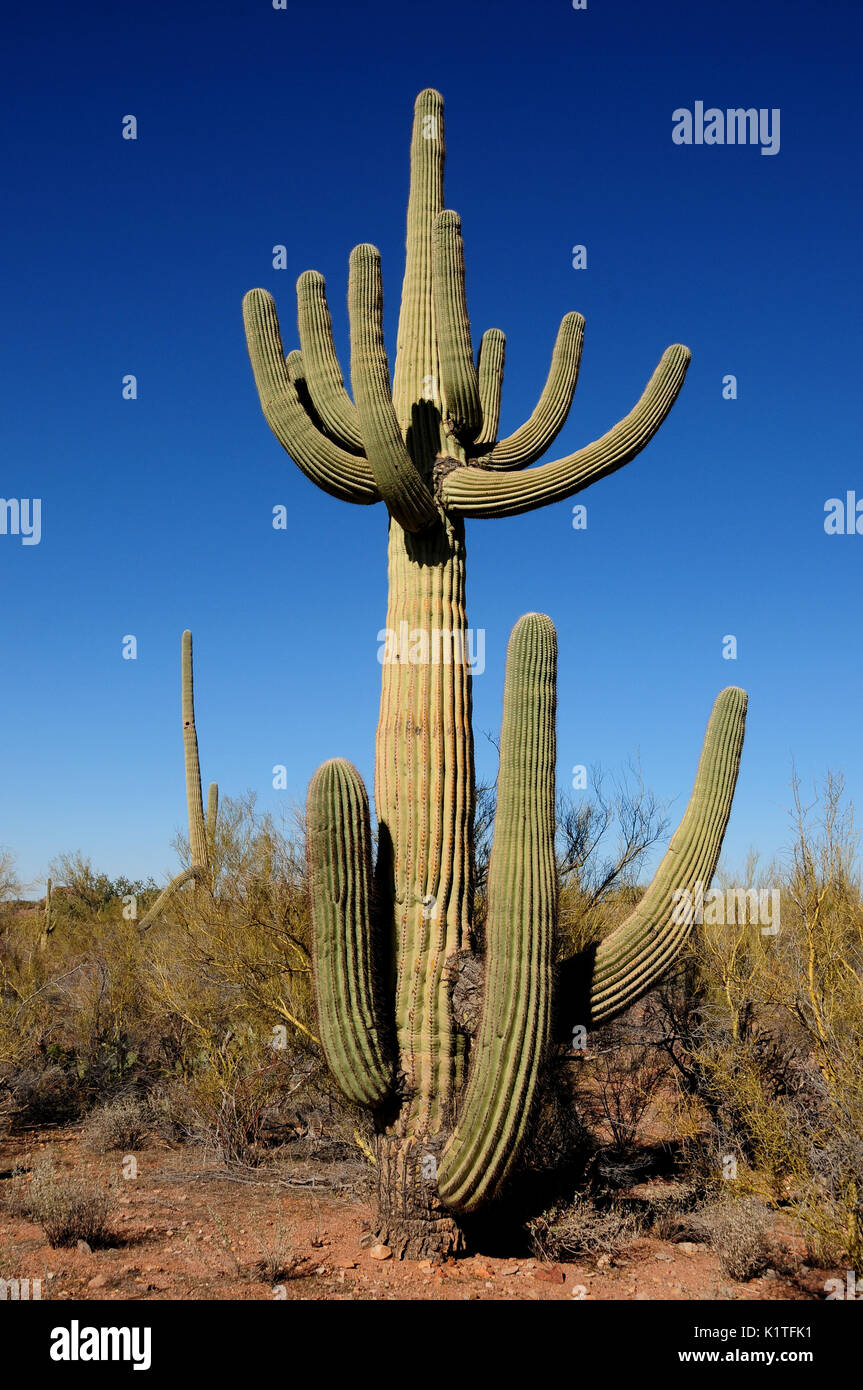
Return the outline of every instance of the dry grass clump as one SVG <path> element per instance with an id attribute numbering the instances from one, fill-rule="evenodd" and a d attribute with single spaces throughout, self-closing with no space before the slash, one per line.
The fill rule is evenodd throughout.
<path id="1" fill-rule="evenodd" d="M 59 1174 L 50 1151 L 38 1159 L 32 1170 L 29 1184 L 23 1174 L 14 1178 L 9 1204 L 14 1214 L 32 1221 L 41 1226 L 51 1246 L 57 1248 L 73 1247 L 81 1240 L 93 1248 L 110 1244 L 113 1236 L 111 1221 L 113 1202 L 111 1192 L 84 1173 Z"/>

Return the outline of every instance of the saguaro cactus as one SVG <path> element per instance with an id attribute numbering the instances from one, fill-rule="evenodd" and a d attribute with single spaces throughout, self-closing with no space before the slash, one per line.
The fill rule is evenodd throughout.
<path id="1" fill-rule="evenodd" d="M 573 312 L 562 319 L 545 388 L 531 417 L 509 437 L 497 439 L 505 344 L 497 328 L 483 334 L 475 363 L 465 297 L 464 258 L 459 217 L 443 206 L 443 102 L 431 89 L 417 98 L 413 127 L 405 270 L 392 386 L 383 337 L 380 254 L 363 244 L 350 257 L 351 400 L 337 360 L 323 278 L 310 270 L 297 283 L 300 348 L 285 357 L 275 306 L 267 291 L 252 289 L 243 301 L 247 341 L 263 412 L 277 439 L 312 481 L 338 499 L 364 505 L 384 502 L 389 515 L 389 634 L 426 634 L 426 660 L 407 653 L 384 663 L 374 776 L 379 845 L 372 892 L 368 799 L 356 769 L 341 760 L 326 764 L 311 782 L 308 810 L 314 952 L 321 1037 L 330 1066 L 349 1098 L 374 1108 L 380 1237 L 409 1257 L 460 1248 L 460 1218 L 497 1193 L 518 1152 L 548 1038 L 554 980 L 550 944 L 555 917 L 554 780 L 555 631 L 548 617 L 529 613 L 513 629 L 507 661 L 497 819 L 489 879 L 482 1015 L 473 1039 L 454 1021 L 453 987 L 466 960 L 476 962 L 472 915 L 474 774 L 465 595 L 465 518 L 509 516 L 567 498 L 635 458 L 662 424 L 683 384 L 690 353 L 680 344 L 667 348 L 634 409 L 600 439 L 565 457 L 530 468 L 550 446 L 567 417 L 578 375 L 585 321 Z M 647 896 L 628 922 L 573 964 L 561 983 L 577 1024 L 609 1019 L 652 987 L 673 962 L 688 928 L 672 913 L 674 889 L 712 878 L 731 804 L 743 737 L 746 695 L 730 688 L 715 703 L 689 809 Z"/>
<path id="2" fill-rule="evenodd" d="M 212 887 L 212 869 L 218 809 L 218 786 L 214 782 L 209 786 L 206 819 L 204 812 L 199 757 L 194 708 L 193 640 L 191 631 L 185 630 L 181 640 L 181 708 L 191 865 L 171 880 L 139 923 L 139 932 L 147 929 L 156 921 L 175 893 L 191 880 L 210 891 Z"/>

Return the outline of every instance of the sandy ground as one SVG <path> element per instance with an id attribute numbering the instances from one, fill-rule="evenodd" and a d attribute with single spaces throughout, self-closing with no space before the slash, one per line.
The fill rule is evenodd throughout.
<path id="1" fill-rule="evenodd" d="M 86 1170 L 116 1190 L 112 1243 L 103 1248 L 52 1249 L 39 1226 L 11 1215 L 3 1198 L 13 1179 L 0 1180 L 0 1278 L 41 1279 L 42 1299 L 143 1300 L 299 1299 L 304 1300 L 573 1300 L 799 1300 L 824 1299 L 824 1280 L 835 1272 L 807 1267 L 793 1278 L 772 1273 L 746 1283 L 736 1283 L 721 1273 L 717 1255 L 708 1246 L 639 1239 L 621 1256 L 564 1265 L 480 1254 L 439 1264 L 399 1262 L 363 1245 L 372 1214 L 351 1182 L 342 1182 L 307 1163 L 233 1173 L 211 1164 L 195 1149 L 170 1149 L 156 1142 L 136 1153 L 137 1177 L 123 1177 L 123 1155 L 92 1156 L 83 1151 L 75 1127 L 7 1138 L 0 1143 L 0 1173 L 7 1175 L 17 1162 L 28 1168 L 50 1143 L 58 1170 Z"/>

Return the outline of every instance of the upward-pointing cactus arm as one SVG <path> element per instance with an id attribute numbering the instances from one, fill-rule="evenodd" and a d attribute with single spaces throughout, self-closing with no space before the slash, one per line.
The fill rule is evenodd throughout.
<path id="1" fill-rule="evenodd" d="M 367 461 L 341 448 L 324 434 L 304 406 L 292 376 L 298 366 L 296 354 L 292 353 L 290 369 L 285 359 L 275 305 L 269 293 L 261 289 L 253 289 L 244 297 L 243 308 L 248 350 L 263 412 L 274 435 L 309 479 L 329 494 L 342 500 L 362 505 L 377 503 L 381 499 Z M 304 375 L 308 368 L 302 358 Z"/>
<path id="2" fill-rule="evenodd" d="M 633 1004 L 658 983 L 679 954 L 693 926 L 693 912 L 689 910 L 699 883 L 705 890 L 713 879 L 732 805 L 744 738 L 747 696 L 743 690 L 731 686 L 718 695 L 708 725 L 691 797 L 687 809 L 649 888 L 632 914 L 604 940 L 565 963 L 558 972 L 557 1029 L 559 1036 L 570 1036 L 574 1025 L 592 1026 L 606 1022 Z"/>
<path id="3" fill-rule="evenodd" d="M 161 892 L 151 907 L 138 924 L 138 932 L 141 933 L 149 929 L 158 918 L 176 893 L 189 882 L 195 880 L 202 881 L 205 875 L 203 869 L 193 866 L 180 872 Z"/>
<path id="4" fill-rule="evenodd" d="M 482 423 L 481 428 L 472 445 L 472 453 L 481 452 L 494 444 L 498 432 L 505 357 L 505 336 L 501 330 L 493 328 L 486 331 L 481 338 L 477 366 L 478 385 Z"/>
<path id="5" fill-rule="evenodd" d="M 308 791 L 307 816 L 312 932 L 312 949 L 319 1030 L 327 1061 L 344 1094 L 357 1104 L 376 1106 L 388 1095 L 393 1077 L 377 993 L 369 903 L 371 876 L 369 810 L 364 784 L 356 768 L 341 758 L 326 762 L 314 775 Z"/>
<path id="6" fill-rule="evenodd" d="M 582 352 L 585 321 L 579 313 L 570 312 L 561 322 L 553 351 L 548 377 L 536 407 L 527 421 L 514 433 L 495 444 L 493 435 L 488 442 L 495 445 L 487 455 L 477 460 L 485 468 L 500 471 L 511 471 L 524 468 L 538 460 L 550 447 L 565 423 L 571 406 L 577 382 Z M 471 452 L 476 455 L 476 446 Z"/>
<path id="7" fill-rule="evenodd" d="M 416 532 L 438 517 L 439 511 L 433 495 L 418 471 L 404 443 L 390 392 L 390 379 L 382 328 L 383 294 L 379 251 L 370 244 L 356 246 L 350 258 L 348 299 L 351 341 L 351 378 L 358 415 L 373 478 L 391 513 L 406 531 Z"/>
<path id="8" fill-rule="evenodd" d="M 494 518 L 520 514 L 567 498 L 630 462 L 646 445 L 663 423 L 679 394 L 690 360 L 689 350 L 680 344 L 667 348 L 637 405 L 604 436 L 573 454 L 518 474 L 500 476 L 483 467 L 455 467 L 443 473 L 439 482 L 439 497 L 445 509 L 467 517 Z"/>
<path id="9" fill-rule="evenodd" d="M 325 431 L 335 443 L 352 453 L 364 455 L 364 448 L 356 407 L 346 391 L 333 339 L 331 318 L 326 297 L 324 277 L 312 270 L 303 273 L 297 281 L 298 325 L 305 377 L 312 403 Z"/>
<path id="10" fill-rule="evenodd" d="M 516 623 L 508 646 L 498 785 L 498 808 L 489 873 L 485 996 L 478 1037 L 471 1058 L 469 1080 L 455 1130 L 443 1154 L 438 1173 L 438 1192 L 448 1208 L 469 1212 L 497 1190 L 515 1160 L 528 1121 L 536 1082 L 548 1038 L 551 973 L 551 944 L 557 889 L 554 851 L 556 647 L 554 626 L 544 614 L 527 614 Z"/>
<path id="11" fill-rule="evenodd" d="M 459 442 L 469 446 L 482 425 L 477 371 L 473 360 L 473 352 L 465 293 L 465 264 L 460 219 L 454 211 L 444 210 L 435 219 L 432 237 L 432 280 L 441 377 L 441 390 L 445 424 Z"/>
<path id="12" fill-rule="evenodd" d="M 216 833 L 218 816 L 219 794 L 218 784 L 214 782 L 209 785 L 208 792 L 206 816 L 206 834 L 211 870 L 215 859 Z"/>

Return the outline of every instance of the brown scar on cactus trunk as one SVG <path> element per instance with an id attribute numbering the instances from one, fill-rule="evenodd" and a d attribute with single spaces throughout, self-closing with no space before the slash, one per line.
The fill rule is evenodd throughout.
<path id="1" fill-rule="evenodd" d="M 275 305 L 266 290 L 252 289 L 243 300 L 246 338 L 261 405 L 272 432 L 309 479 L 338 500 L 386 507 L 389 522 L 387 630 L 445 640 L 458 659 L 438 662 L 399 651 L 383 665 L 375 767 L 378 860 L 371 869 L 368 801 L 357 770 L 340 758 L 324 765 L 311 781 L 308 809 L 313 948 L 321 1041 L 329 1066 L 345 1093 L 374 1112 L 378 1222 L 374 1237 L 406 1259 L 457 1253 L 465 1247 L 464 1220 L 498 1194 L 517 1159 L 552 1027 L 553 992 L 557 986 L 556 1026 L 596 1025 L 622 1011 L 657 983 L 673 964 L 688 934 L 671 911 L 674 889 L 713 875 L 734 792 L 747 704 L 743 691 L 724 690 L 715 704 L 689 809 L 643 902 L 623 926 L 555 974 L 550 946 L 557 907 L 554 815 L 556 635 L 549 617 L 529 613 L 514 626 L 507 655 L 496 826 L 489 873 L 485 957 L 474 955 L 474 761 L 467 643 L 465 518 L 512 516 L 571 496 L 634 459 L 659 429 L 682 387 L 690 356 L 681 344 L 666 349 L 634 408 L 601 438 L 572 454 L 536 466 L 564 425 L 576 388 L 584 336 L 582 315 L 565 314 L 555 342 L 546 384 L 530 417 L 508 437 L 497 438 L 506 341 L 498 328 L 483 334 L 475 362 L 466 296 L 461 219 L 443 204 L 444 135 L 442 97 L 430 89 L 417 97 L 412 131 L 405 267 L 392 382 L 383 337 L 383 290 L 379 252 L 365 243 L 351 254 L 348 290 L 352 399 L 337 360 L 323 277 L 309 270 L 297 282 L 300 347 L 285 355 Z"/>

